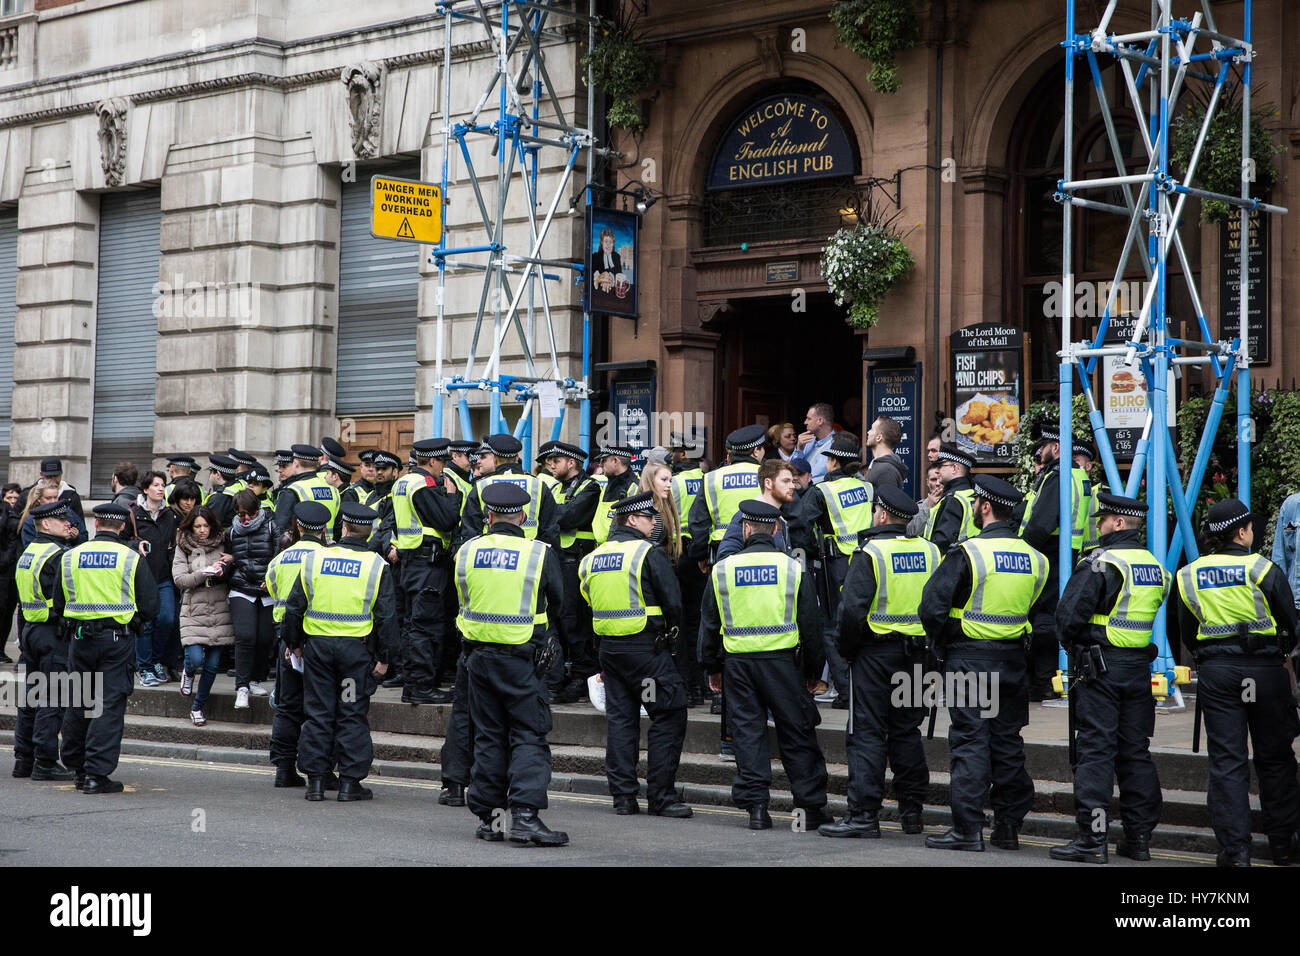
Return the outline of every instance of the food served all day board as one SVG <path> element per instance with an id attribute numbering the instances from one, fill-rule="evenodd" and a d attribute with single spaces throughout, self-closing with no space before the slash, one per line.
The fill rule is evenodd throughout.
<path id="1" fill-rule="evenodd" d="M 1014 465 L 1014 451 L 1024 399 L 1024 337 L 1021 330 L 997 323 L 968 326 L 958 330 L 950 336 L 951 368 L 951 401 L 957 446 L 974 456 L 979 463 L 1010 466 Z"/>

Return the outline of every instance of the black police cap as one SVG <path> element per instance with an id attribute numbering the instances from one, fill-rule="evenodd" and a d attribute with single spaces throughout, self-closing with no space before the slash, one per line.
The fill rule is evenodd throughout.
<path id="1" fill-rule="evenodd" d="M 1002 508 L 1010 509 L 1016 507 L 1024 498 L 1024 494 L 1006 481 L 993 475 L 978 475 L 973 480 L 976 497 L 983 498 Z"/>
<path id="2" fill-rule="evenodd" d="M 892 516 L 906 520 L 915 517 L 919 510 L 917 504 L 899 488 L 883 484 L 875 489 L 875 495 L 874 504 L 884 510 Z"/>
<path id="3" fill-rule="evenodd" d="M 96 506 L 92 510 L 95 517 L 101 520 L 119 522 L 126 522 L 130 516 L 128 511 L 122 506 L 110 502 Z"/>
<path id="4" fill-rule="evenodd" d="M 728 451 L 746 451 L 754 449 L 764 442 L 766 435 L 766 430 L 760 424 L 754 424 L 737 429 L 726 436 L 725 444 Z"/>
<path id="5" fill-rule="evenodd" d="M 1139 518 L 1145 517 L 1148 511 L 1148 504 L 1137 499 L 1107 492 L 1099 492 L 1097 496 L 1098 500 L 1098 516 L 1113 514 Z"/>
<path id="6" fill-rule="evenodd" d="M 345 448 L 339 442 L 328 436 L 321 439 L 321 446 L 325 453 L 331 457 L 339 459 L 345 459 L 347 453 Z"/>
<path id="7" fill-rule="evenodd" d="M 744 520 L 752 523 L 769 524 L 775 524 L 780 516 L 779 509 L 760 499 L 752 499 L 741 502 L 739 508 Z"/>
<path id="8" fill-rule="evenodd" d="M 35 507 L 30 512 L 30 516 L 37 521 L 49 518 L 67 518 L 69 511 L 66 501 L 58 500 L 57 501 Z"/>
<path id="9" fill-rule="evenodd" d="M 324 469 L 333 471 L 338 474 L 346 480 L 350 480 L 351 476 L 356 469 L 357 465 L 336 459 L 331 457 L 323 467 Z"/>
<path id="10" fill-rule="evenodd" d="M 490 511 L 500 514 L 518 513 L 531 501 L 531 497 L 527 491 L 512 482 L 504 481 L 494 481 L 482 490 L 481 495 L 483 501 Z"/>
<path id="11" fill-rule="evenodd" d="M 320 448 L 306 444 L 294 444 L 291 448 L 292 454 L 295 459 L 306 461 L 318 461 L 322 454 Z"/>
<path id="12" fill-rule="evenodd" d="M 293 454 L 291 450 L 285 449 L 279 449 L 274 452 L 274 463 L 279 466 L 291 464 L 293 460 Z"/>
<path id="13" fill-rule="evenodd" d="M 364 463 L 373 464 L 377 451 L 376 449 L 366 449 L 359 454 L 359 460 Z"/>
<path id="14" fill-rule="evenodd" d="M 473 452 L 478 449 L 480 442 L 470 439 L 454 439 L 449 442 L 449 448 L 451 451 L 468 454 Z"/>
<path id="15" fill-rule="evenodd" d="M 168 464 L 193 469 L 197 467 L 197 462 L 191 455 L 173 455 L 167 456 L 166 460 Z"/>
<path id="16" fill-rule="evenodd" d="M 506 457 L 517 456 L 522 450 L 522 443 L 512 435 L 504 433 L 487 436 L 485 443 L 490 452 L 498 456 Z"/>
<path id="17" fill-rule="evenodd" d="M 348 500 L 343 502 L 340 509 L 345 522 L 356 524 L 369 524 L 379 517 L 376 511 L 358 502 Z"/>
<path id="18" fill-rule="evenodd" d="M 418 459 L 429 459 L 443 457 L 448 453 L 449 441 L 445 438 L 429 438 L 413 442 L 411 448 L 413 456 Z"/>
<path id="19" fill-rule="evenodd" d="M 860 460 L 860 447 L 855 439 L 842 433 L 836 433 L 829 447 L 823 450 L 823 454 L 826 456 L 848 461 Z"/>
<path id="20" fill-rule="evenodd" d="M 653 513 L 655 509 L 653 492 L 648 491 L 624 498 L 614 508 L 615 513 L 622 515 L 645 514 Z"/>
<path id="21" fill-rule="evenodd" d="M 249 482 L 256 482 L 269 484 L 273 481 L 266 469 L 262 465 L 257 464 L 246 473 L 246 480 Z"/>
<path id="22" fill-rule="evenodd" d="M 400 467 L 401 462 L 398 456 L 393 452 L 382 450 L 377 450 L 374 456 L 374 463 L 376 467 L 385 468 L 389 467 L 394 468 Z"/>
<path id="23" fill-rule="evenodd" d="M 232 477 L 239 469 L 239 464 L 227 456 L 221 455 L 211 455 L 208 459 L 210 470 L 215 471 L 227 477 Z"/>
<path id="24" fill-rule="evenodd" d="M 1230 498 L 1216 503 L 1210 507 L 1207 516 L 1207 527 L 1210 533 L 1219 534 L 1230 531 L 1252 520 L 1254 516 L 1248 507 L 1241 500 L 1234 498 Z"/>
<path id="25" fill-rule="evenodd" d="M 301 527 L 307 530 L 318 531 L 323 530 L 330 521 L 330 512 L 326 506 L 316 501 L 300 501 L 294 505 L 293 512 L 294 518 Z"/>
<path id="26" fill-rule="evenodd" d="M 936 462 L 948 461 L 965 466 L 969 469 L 974 467 L 976 463 L 974 456 L 963 450 L 956 443 L 942 442 L 936 457 Z"/>
<path id="27" fill-rule="evenodd" d="M 232 447 L 227 449 L 227 455 L 238 464 L 248 467 L 251 467 L 257 464 L 257 460 L 255 456 Z"/>
<path id="28" fill-rule="evenodd" d="M 596 458 L 601 459 L 609 457 L 615 457 L 629 461 L 636 457 L 635 452 L 630 448 L 626 446 L 609 444 L 599 446 Z"/>

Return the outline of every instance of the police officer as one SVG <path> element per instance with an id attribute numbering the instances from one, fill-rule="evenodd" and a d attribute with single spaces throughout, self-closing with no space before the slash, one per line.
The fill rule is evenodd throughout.
<path id="1" fill-rule="evenodd" d="M 453 481 L 441 473 L 449 442 L 444 437 L 414 441 L 411 453 L 419 464 L 395 482 L 392 491 L 392 552 L 389 560 L 396 558 L 397 578 L 410 619 L 403 634 L 403 702 L 413 704 L 449 703 L 453 694 L 437 689 L 436 684 L 448 622 L 446 617 L 448 593 L 452 590 L 450 545 L 460 523 L 461 497 Z"/>
<path id="2" fill-rule="evenodd" d="M 464 496 L 468 491 L 474 479 L 473 467 L 468 457 L 478 449 L 479 443 L 472 440 L 452 439 L 449 443 L 449 449 L 450 460 L 447 466 L 447 470 Z"/>
<path id="3" fill-rule="evenodd" d="M 629 815 L 639 813 L 637 769 L 639 754 L 640 708 L 644 706 L 651 719 L 648 741 L 647 797 L 649 814 L 681 818 L 691 817 L 693 811 L 681 801 L 674 783 L 687 727 L 686 690 L 670 653 L 682 617 L 678 583 L 666 553 L 649 542 L 656 512 L 653 492 L 645 492 L 624 499 L 615 506 L 615 523 L 608 540 L 583 559 L 580 570 L 582 599 L 591 606 L 595 632 L 601 637 L 600 662 L 605 687 L 607 724 L 606 773 L 616 814 Z"/>
<path id="4" fill-rule="evenodd" d="M 178 479 L 183 478 L 192 478 L 194 471 L 197 467 L 197 463 L 193 457 L 189 455 L 178 454 L 166 456 L 168 481 L 165 490 L 165 499 L 170 500 L 171 494 Z"/>
<path id="5" fill-rule="evenodd" d="M 372 449 L 368 449 L 361 452 L 359 456 L 359 464 L 356 469 L 358 477 L 350 483 L 340 493 L 341 501 L 351 501 L 363 503 L 374 487 L 375 475 L 374 459 L 376 451 Z"/>
<path id="6" fill-rule="evenodd" d="M 1018 850 L 1018 831 L 1033 802 L 1033 783 L 1025 767 L 1021 729 L 1029 721 L 1024 638 L 1030 631 L 1030 611 L 1047 581 L 1047 559 L 1019 538 L 1009 517 L 1023 494 L 999 478 L 982 475 L 974 478 L 973 519 L 980 533 L 951 548 L 923 590 L 919 616 L 936 657 L 944 661 L 946 697 L 950 716 L 949 745 L 951 756 L 950 791 L 953 825 L 944 835 L 926 837 L 927 848 L 983 851 L 983 803 L 991 781 L 994 815 L 993 846 L 1003 849 Z"/>
<path id="7" fill-rule="evenodd" d="M 637 476 L 630 466 L 635 454 L 629 447 L 618 445 L 602 445 L 594 459 L 605 479 L 600 499 L 593 516 L 592 527 L 595 543 L 601 543 L 608 537 L 612 524 L 613 507 L 617 502 L 636 491 Z"/>
<path id="8" fill-rule="evenodd" d="M 274 452 L 273 462 L 279 483 L 276 488 L 273 497 L 277 497 L 285 481 L 293 475 L 293 458 L 292 451 L 288 449 L 279 449 Z"/>
<path id="9" fill-rule="evenodd" d="M 255 456 L 235 448 L 228 448 L 227 452 L 227 456 L 234 460 L 239 467 L 235 477 L 238 480 L 247 480 L 247 473 L 259 464 Z"/>
<path id="10" fill-rule="evenodd" d="M 822 620 L 810 582 L 797 561 L 778 551 L 771 539 L 780 510 L 765 502 L 751 499 L 737 505 L 744 516 L 745 549 L 720 561 L 712 569 L 701 612 L 701 657 L 714 692 L 726 687 L 727 717 L 734 742 L 737 776 L 731 790 L 734 804 L 749 811 L 749 829 L 761 830 L 773 827 L 768 810 L 772 767 L 766 726 L 769 711 L 774 719 L 781 760 L 790 782 L 796 809 L 803 809 L 805 826 L 812 830 L 831 819 L 825 814 L 827 777 L 826 765 L 815 734 L 820 717 L 810 695 L 823 666 Z"/>
<path id="11" fill-rule="evenodd" d="M 36 673 L 44 675 L 44 694 L 49 698 L 60 683 L 57 676 L 67 672 L 68 638 L 62 627 L 63 600 L 60 585 L 61 558 L 65 550 L 74 543 L 75 535 L 66 501 L 57 501 L 33 508 L 30 514 L 35 523 L 36 535 L 19 557 L 14 573 L 23 625 L 19 632 L 20 656 L 25 667 L 27 695 L 33 695 Z M 74 779 L 75 773 L 59 764 L 59 734 L 64 721 L 64 706 L 48 698 L 41 707 L 28 700 L 18 710 L 14 733 L 14 777 L 27 777 L 39 781 L 65 781 Z"/>
<path id="12" fill-rule="evenodd" d="M 320 457 L 320 451 L 312 445 L 296 444 L 291 448 L 294 460 L 291 473 L 281 485 L 276 498 L 274 519 L 276 527 L 283 533 L 288 532 L 293 522 L 294 508 L 300 501 L 313 500 L 322 504 L 331 512 L 331 527 L 339 513 L 340 498 L 338 490 L 317 474 L 316 468 Z"/>
<path id="13" fill-rule="evenodd" d="M 270 493 L 272 486 L 272 480 L 266 469 L 259 463 L 251 467 L 245 474 L 246 487 L 257 496 L 259 508 L 274 512 L 274 500 Z"/>
<path id="14" fill-rule="evenodd" d="M 480 451 L 480 465 L 481 477 L 474 482 L 475 490 L 469 497 L 462 514 L 461 541 L 486 533 L 487 525 L 483 492 L 494 484 L 504 482 L 516 485 L 529 496 L 528 507 L 522 522 L 522 531 L 529 539 L 536 538 L 553 547 L 559 543 L 555 523 L 555 505 L 554 500 L 539 478 L 524 471 L 518 463 L 518 456 L 523 449 L 519 440 L 508 434 L 490 435 Z"/>
<path id="15" fill-rule="evenodd" d="M 482 820 L 475 837 L 495 842 L 504 839 L 504 809 L 510 809 L 509 841 L 542 846 L 562 846 L 568 843 L 568 834 L 548 829 L 537 813 L 548 806 L 547 788 L 551 775 L 551 758 L 546 736 L 552 725 L 545 689 L 546 657 L 556 649 L 548 634 L 548 620 L 562 609 L 564 596 L 560 565 L 548 544 L 527 537 L 522 529 L 530 494 L 511 481 L 496 481 L 478 492 L 487 509 L 488 531 L 466 542 L 457 553 L 455 574 L 460 603 L 458 626 L 467 643 L 469 698 L 474 731 L 472 780 L 468 794 L 469 807 Z"/>
<path id="16" fill-rule="evenodd" d="M 742 501 L 756 497 L 759 493 L 757 473 L 763 457 L 763 446 L 766 436 L 763 426 L 756 424 L 735 430 L 726 437 L 727 464 L 703 475 L 700 493 L 690 508 L 687 526 L 690 539 L 689 557 L 699 563 L 701 572 L 707 574 L 718 544 Z"/>
<path id="17" fill-rule="evenodd" d="M 851 668 L 852 718 L 847 727 L 846 746 L 849 768 L 848 814 L 837 823 L 823 825 L 818 832 L 827 837 L 880 837 L 879 812 L 883 798 L 886 757 L 893 772 L 893 784 L 904 834 L 922 833 L 922 806 L 930 781 L 919 728 L 926 710 L 907 700 L 900 707 L 893 699 L 899 673 L 910 677 L 923 658 L 923 630 L 918 611 L 924 586 L 942 559 L 936 547 L 922 538 L 906 537 L 906 525 L 920 509 L 899 487 L 882 486 L 875 490 L 872 527 L 865 531 L 850 564 L 840 597 L 836 645 Z M 818 488 L 826 489 L 830 475 Z"/>
<path id="18" fill-rule="evenodd" d="M 370 800 L 374 793 L 360 782 L 369 774 L 374 754 L 368 718 L 369 700 L 387 668 L 388 651 L 397 642 L 397 619 L 390 571 L 382 558 L 370 549 L 367 539 L 377 514 L 372 509 L 350 502 L 343 512 L 343 537 L 333 546 L 307 552 L 286 603 L 281 635 L 290 652 L 302 660 L 304 721 L 299 742 L 299 764 L 308 776 L 306 800 L 323 801 L 327 776 L 337 759 L 339 778 L 338 802 Z"/>
<path id="19" fill-rule="evenodd" d="M 244 487 L 243 483 L 236 481 L 234 477 L 240 466 L 232 459 L 223 455 L 212 455 L 208 458 L 210 484 L 202 503 L 211 509 L 222 527 L 229 527 L 234 515 L 233 497 Z M 226 488 L 232 489 L 227 493 Z"/>
<path id="20" fill-rule="evenodd" d="M 976 534 L 973 510 L 974 487 L 969 473 L 976 463 L 975 458 L 962 450 L 955 443 L 942 443 L 936 459 L 944 492 L 939 502 L 931 511 L 924 535 L 944 555 L 952 546 Z"/>
<path id="21" fill-rule="evenodd" d="M 352 486 L 351 482 L 352 476 L 357 467 L 351 463 L 330 457 L 325 463 L 317 468 L 317 476 L 337 492 L 340 505 L 344 499 L 344 493 Z M 341 511 L 332 516 L 333 520 L 330 530 L 332 540 L 337 540 L 341 535 L 341 526 L 342 520 Z M 355 496 L 349 500 L 356 501 Z"/>
<path id="22" fill-rule="evenodd" d="M 681 632 L 686 638 L 677 642 L 675 653 L 679 671 L 687 682 L 689 701 L 691 705 L 700 703 L 707 688 L 707 678 L 703 673 L 698 660 L 697 636 L 699 631 L 699 609 L 707 579 L 695 560 L 679 560 L 675 566 L 683 602 L 683 615 Z M 671 482 L 671 492 L 678 514 L 682 543 L 682 555 L 689 555 L 691 548 L 689 517 L 691 509 L 702 488 L 704 473 L 697 460 L 685 458 L 687 440 L 685 434 L 674 432 L 669 439 L 674 449 L 674 472 Z"/>
<path id="23" fill-rule="evenodd" d="M 845 710 L 849 705 L 849 669 L 835 647 L 835 622 L 840 590 L 846 577 L 850 557 L 857 547 L 859 535 L 873 524 L 873 486 L 858 476 L 856 467 L 861 456 L 856 439 L 844 434 L 836 434 L 823 453 L 826 459 L 827 471 L 823 481 L 813 487 L 800 501 L 799 519 L 792 526 L 794 544 L 814 559 L 820 559 L 815 573 L 821 576 L 820 592 L 824 602 L 826 655 L 831 679 L 838 693 L 834 706 Z"/>
<path id="24" fill-rule="evenodd" d="M 274 601 L 272 613 L 280 640 L 277 654 L 275 696 L 270 743 L 270 761 L 277 767 L 275 788 L 290 788 L 304 786 L 304 780 L 296 771 L 303 718 L 303 675 L 294 668 L 283 632 L 283 624 L 288 598 L 299 577 L 307 554 L 326 548 L 325 535 L 330 519 L 329 511 L 324 505 L 314 501 L 300 501 L 293 508 L 298 541 L 275 556 L 268 565 L 265 581 L 268 593 Z M 326 782 L 326 790 L 337 790 L 337 780 L 331 771 Z"/>
<path id="25" fill-rule="evenodd" d="M 1068 845 L 1050 849 L 1052 859 L 1105 864 L 1108 860 L 1107 832 L 1110 799 L 1117 773 L 1124 833 L 1116 852 L 1136 860 L 1150 860 L 1149 837 L 1158 822 L 1162 801 L 1156 767 L 1148 748 L 1155 725 L 1155 705 L 1150 686 L 1150 664 L 1157 652 L 1151 635 L 1158 610 L 1168 596 L 1172 577 L 1142 544 L 1140 529 L 1148 509 L 1146 502 L 1107 493 L 1099 493 L 1099 546 L 1078 563 L 1060 598 L 1055 614 L 1056 633 L 1072 659 L 1070 696 L 1074 785 L 1078 834 Z"/>
<path id="26" fill-rule="evenodd" d="M 559 536 L 559 552 L 565 587 L 565 604 L 559 631 L 565 652 L 563 666 L 557 665 L 549 676 L 552 703 L 567 703 L 580 700 L 586 695 L 588 678 L 599 670 L 596 662 L 590 609 L 579 593 L 579 564 L 595 547 L 593 521 L 602 493 L 600 485 L 583 471 L 584 451 L 577 446 L 557 440 L 540 452 L 557 484 L 553 491 L 556 504 L 556 525 Z"/>
<path id="27" fill-rule="evenodd" d="M 1216 862 L 1223 867 L 1250 865 L 1251 822 L 1247 730 L 1258 780 L 1262 823 L 1276 865 L 1300 863 L 1297 829 L 1300 819 L 1296 761 L 1292 747 L 1300 726 L 1284 659 L 1295 647 L 1298 626 L 1293 596 L 1282 571 L 1264 556 L 1252 553 L 1254 516 L 1241 500 L 1228 499 L 1212 505 L 1207 516 L 1206 553 L 1178 572 L 1181 637 L 1195 655 L 1198 672 L 1197 711 L 1204 715 L 1209 757 L 1208 802 L 1212 826 L 1221 849 Z"/>
<path id="28" fill-rule="evenodd" d="M 88 720 L 82 710 L 70 707 L 65 716 L 64 760 L 77 774 L 78 788 L 88 794 L 121 793 L 124 785 L 109 778 L 118 765 L 127 699 L 133 688 L 136 637 L 143 625 L 157 617 L 160 607 L 159 590 L 146 562 L 128 546 L 125 528 L 130 514 L 118 505 L 106 504 L 93 508 L 97 526 L 94 538 L 62 554 L 63 623 L 70 635 L 69 670 L 87 680 L 102 673 L 103 697 L 100 715 Z"/>
<path id="29" fill-rule="evenodd" d="M 1055 611 L 1059 593 L 1058 554 L 1060 516 L 1059 485 L 1061 472 L 1059 428 L 1046 423 L 1040 430 L 1041 445 L 1039 454 L 1043 467 L 1032 504 L 1027 510 L 1020 533 L 1024 541 L 1048 558 L 1049 576 L 1040 604 L 1034 609 L 1031 654 L 1030 700 L 1039 701 L 1055 697 L 1050 683 L 1058 668 L 1059 644 L 1055 630 Z M 1071 499 L 1074 512 L 1071 535 L 1072 563 L 1077 561 L 1085 539 L 1092 492 L 1090 479 L 1085 471 L 1071 463 Z M 1075 437 L 1072 442 L 1080 444 L 1087 442 L 1087 438 Z"/>

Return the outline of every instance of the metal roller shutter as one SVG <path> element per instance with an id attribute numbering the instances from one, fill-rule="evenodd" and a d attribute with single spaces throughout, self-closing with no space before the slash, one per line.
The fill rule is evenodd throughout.
<path id="1" fill-rule="evenodd" d="M 159 281 L 161 209 L 158 191 L 102 195 L 100 210 L 99 266 L 95 345 L 94 405 L 91 458 L 91 497 L 109 497 L 111 472 L 119 461 L 132 461 L 142 473 L 152 466 L 155 407 L 157 321 L 153 313 L 154 288 Z"/>
<path id="2" fill-rule="evenodd" d="M 0 213 L 0 475 L 7 481 L 9 472 L 13 379 L 14 340 L 16 304 L 17 246 L 17 216 L 15 212 Z"/>
<path id="3" fill-rule="evenodd" d="M 418 318 L 419 244 L 372 238 L 370 234 L 369 175 L 359 175 L 358 182 L 343 185 L 341 209 L 340 277 L 336 375 L 336 414 L 340 416 L 412 413 L 415 407 L 416 337 Z M 400 178 L 420 179 L 417 167 L 384 172 Z"/>

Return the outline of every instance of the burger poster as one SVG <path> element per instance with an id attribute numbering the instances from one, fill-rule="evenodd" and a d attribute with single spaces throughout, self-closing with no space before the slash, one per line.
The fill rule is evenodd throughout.
<path id="1" fill-rule="evenodd" d="M 1110 437 L 1116 459 L 1127 460 L 1132 458 L 1146 420 L 1147 410 L 1147 393 L 1141 370 L 1136 366 L 1125 366 L 1121 356 L 1104 356 L 1101 364 L 1102 380 L 1101 385 L 1104 425 Z M 1167 416 L 1171 427 L 1176 419 L 1174 375 L 1170 370 L 1167 382 Z"/>

